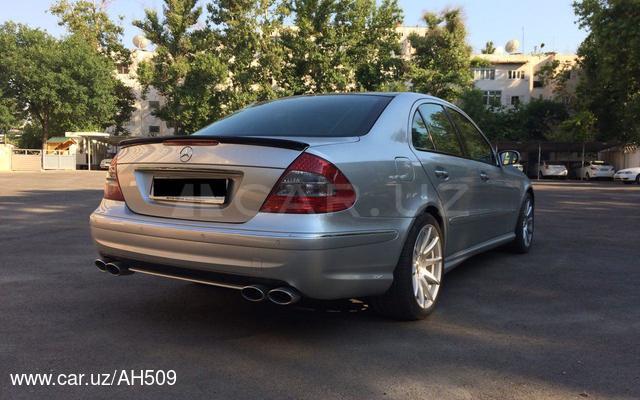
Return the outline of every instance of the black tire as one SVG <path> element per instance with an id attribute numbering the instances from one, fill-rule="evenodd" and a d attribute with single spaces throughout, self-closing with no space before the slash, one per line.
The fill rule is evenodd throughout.
<path id="1" fill-rule="evenodd" d="M 586 181 L 590 181 L 591 179 L 590 175 L 588 174 L 590 173 L 586 173 L 586 178 L 585 176 L 586 180 Z"/>
<path id="2" fill-rule="evenodd" d="M 398 263 L 394 271 L 394 279 L 392 284 L 388 291 L 382 295 L 370 298 L 369 302 L 373 310 L 380 315 L 399 320 L 416 320 L 423 319 L 431 313 L 437 304 L 442 288 L 442 279 L 444 275 L 444 261 L 442 264 L 442 273 L 440 277 L 440 286 L 432 303 L 428 308 L 424 308 L 419 305 L 413 292 L 412 273 L 413 251 L 419 232 L 425 225 L 430 224 L 436 229 L 440 238 L 441 253 L 444 257 L 444 237 L 440 226 L 436 219 L 430 214 L 424 214 L 416 220 L 408 235 Z"/>
<path id="3" fill-rule="evenodd" d="M 535 204 L 531 195 L 528 193 L 522 203 L 518 219 L 515 230 L 516 237 L 511 244 L 510 249 L 517 253 L 522 254 L 528 253 L 530 249 L 533 242 L 533 228 L 535 225 L 535 220 L 533 217 L 531 220 L 532 230 L 531 237 L 529 241 L 525 240 L 523 225 L 527 210 L 526 211 L 527 205 L 530 202 L 532 209 L 532 218 L 535 214 Z"/>
<path id="4" fill-rule="evenodd" d="M 640 185 L 640 173 L 636 178 L 636 184 Z"/>

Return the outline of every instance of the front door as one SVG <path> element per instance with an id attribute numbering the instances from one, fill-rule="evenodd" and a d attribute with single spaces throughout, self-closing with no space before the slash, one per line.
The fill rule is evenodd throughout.
<path id="1" fill-rule="evenodd" d="M 494 152 L 489 142 L 471 120 L 457 110 L 448 107 L 447 111 L 458 131 L 466 153 L 468 166 L 471 172 L 472 180 L 470 184 L 473 189 L 473 205 L 470 210 L 483 228 L 478 233 L 478 239 L 482 242 L 513 232 L 515 228 L 515 217 L 518 211 L 520 190 L 516 182 L 498 163 Z"/>

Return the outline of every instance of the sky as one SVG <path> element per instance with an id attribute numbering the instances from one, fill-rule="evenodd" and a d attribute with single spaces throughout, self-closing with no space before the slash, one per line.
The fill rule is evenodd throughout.
<path id="1" fill-rule="evenodd" d="M 545 50 L 563 53 L 574 53 L 586 35 L 575 23 L 576 18 L 571 7 L 572 0 L 521 0 L 517 1 L 487 0 L 398 0 L 404 10 L 405 20 L 404 24 L 409 26 L 424 25 L 421 18 L 424 11 L 438 11 L 448 7 L 462 7 L 468 31 L 468 40 L 476 53 L 491 39 L 496 47 L 503 46 L 512 38 L 521 41 L 521 50 L 531 52 L 535 46 L 545 43 Z M 63 29 L 58 26 L 56 18 L 47 12 L 52 0 L 0 0 L 0 23 L 11 20 L 42 28 L 55 35 L 63 35 Z M 145 8 L 162 9 L 162 0 L 110 0 L 108 11 L 114 17 L 123 16 L 125 29 L 125 45 L 132 47 L 132 37 L 141 32 L 130 24 L 132 20 L 143 18 Z"/>

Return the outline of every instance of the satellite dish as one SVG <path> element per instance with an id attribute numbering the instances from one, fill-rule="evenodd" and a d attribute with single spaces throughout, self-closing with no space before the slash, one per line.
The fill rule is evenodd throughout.
<path id="1" fill-rule="evenodd" d="M 518 52 L 520 46 L 520 42 L 518 40 L 514 39 L 513 39 L 511 40 L 510 40 L 506 43 L 505 48 L 506 51 L 511 54 Z"/>
<path id="2" fill-rule="evenodd" d="M 143 35 L 136 35 L 133 39 L 133 43 L 135 47 L 141 50 L 145 50 L 145 48 L 149 45 L 150 41 Z"/>

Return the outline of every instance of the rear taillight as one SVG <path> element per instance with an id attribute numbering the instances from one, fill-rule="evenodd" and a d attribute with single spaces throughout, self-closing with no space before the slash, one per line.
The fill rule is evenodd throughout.
<path id="1" fill-rule="evenodd" d="M 104 199 L 120 201 L 124 201 L 124 197 L 121 190 L 118 179 L 117 172 L 117 154 L 112 160 L 109 167 L 105 184 L 104 191 Z"/>
<path id="2" fill-rule="evenodd" d="M 333 164 L 317 156 L 307 153 L 303 153 L 290 165 L 276 184 L 259 211 L 270 213 L 288 213 L 301 214 L 337 212 L 347 209 L 355 203 L 356 195 L 354 188 L 341 171 Z"/>

